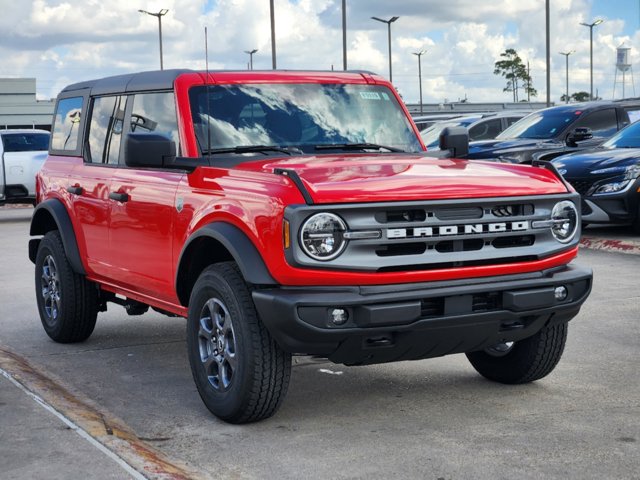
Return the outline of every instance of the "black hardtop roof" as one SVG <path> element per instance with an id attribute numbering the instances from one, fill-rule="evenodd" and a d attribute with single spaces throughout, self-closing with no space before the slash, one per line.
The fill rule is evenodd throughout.
<path id="1" fill-rule="evenodd" d="M 104 95 L 121 93 L 126 92 L 135 92 L 153 90 L 167 90 L 172 88 L 177 77 L 182 74 L 187 73 L 206 73 L 203 71 L 198 71 L 187 69 L 171 69 L 169 70 L 161 70 L 149 71 L 106 77 L 98 79 L 85 81 L 73 84 L 64 88 L 61 93 L 64 93 L 87 89 L 90 89 L 92 95 Z M 308 71 L 311 73 L 329 73 L 333 74 L 340 73 L 363 73 L 375 75 L 373 72 L 358 70 L 351 70 L 344 72 L 322 71 Z M 229 70 L 212 70 L 208 72 L 212 74 L 219 73 L 229 73 L 235 71 Z M 272 72 L 276 74 L 285 72 L 289 70 L 269 70 L 265 72 Z M 254 71 L 257 73 L 266 73 L 261 71 Z"/>

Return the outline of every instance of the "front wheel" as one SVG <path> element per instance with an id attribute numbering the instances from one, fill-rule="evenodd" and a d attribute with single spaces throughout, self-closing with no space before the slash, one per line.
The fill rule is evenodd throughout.
<path id="1" fill-rule="evenodd" d="M 291 355 L 283 351 L 276 343 L 258 318 L 249 289 L 235 263 L 225 262 L 207 267 L 197 280 L 190 297 L 187 330 L 187 348 L 192 374 L 201 398 L 209 410 L 219 418 L 230 423 L 248 423 L 268 418 L 277 411 L 287 391 L 291 368 Z"/>
<path id="2" fill-rule="evenodd" d="M 487 379 L 506 384 L 519 384 L 531 382 L 542 378 L 551 373 L 561 358 L 566 341 L 568 327 L 566 322 L 557 325 L 544 327 L 534 335 L 518 342 L 505 342 L 478 352 L 467 353 L 467 357 L 475 370 Z"/>

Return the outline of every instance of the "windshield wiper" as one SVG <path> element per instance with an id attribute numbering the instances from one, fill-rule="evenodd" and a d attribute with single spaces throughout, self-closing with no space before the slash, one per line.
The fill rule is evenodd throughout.
<path id="1" fill-rule="evenodd" d="M 334 149 L 347 150 L 364 150 L 371 149 L 380 150 L 384 149 L 393 152 L 404 152 L 406 151 L 398 148 L 382 145 L 371 143 L 341 143 L 339 144 L 325 144 L 315 145 L 315 150 L 330 150 Z"/>
<path id="2" fill-rule="evenodd" d="M 293 147 L 291 148 L 287 148 L 278 146 L 256 145 L 247 145 L 245 146 L 230 147 L 218 148 L 214 148 L 201 152 L 205 155 L 210 154 L 215 154 L 234 153 L 238 154 L 255 152 L 259 153 L 274 152 L 284 153 L 291 156 L 294 153 L 302 153 L 299 149 Z"/>

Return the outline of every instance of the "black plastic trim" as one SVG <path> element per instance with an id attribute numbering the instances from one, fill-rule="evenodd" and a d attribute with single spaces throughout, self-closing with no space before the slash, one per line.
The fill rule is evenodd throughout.
<path id="1" fill-rule="evenodd" d="M 61 235 L 64 248 L 68 259 L 74 271 L 79 274 L 87 275 L 82 262 L 72 223 L 68 213 L 62 202 L 56 199 L 49 199 L 37 205 L 33 214 L 30 229 L 30 235 L 45 235 L 50 229 L 46 228 L 47 223 L 43 219 L 47 214 L 52 217 Z M 33 247 L 30 245 L 30 254 Z M 35 256 L 32 260 L 34 262 Z"/>
<path id="2" fill-rule="evenodd" d="M 307 205 L 313 205 L 314 203 L 313 199 L 307 188 L 305 186 L 300 177 L 296 171 L 291 169 L 275 168 L 274 171 L 275 174 L 285 176 L 291 179 L 294 183 L 302 195 Z"/>
<path id="3" fill-rule="evenodd" d="M 360 364 L 423 358 L 479 350 L 503 341 L 517 341 L 532 335 L 549 322 L 566 322 L 575 316 L 591 291 L 592 270 L 574 265 L 537 273 L 537 279 L 525 275 L 504 276 L 447 282 L 423 282 L 401 291 L 398 285 L 327 287 L 283 287 L 258 289 L 251 292 L 260 317 L 276 341 L 286 351 L 324 356 L 337 363 Z M 328 308 L 345 308 L 350 318 L 342 325 L 332 325 Z M 488 295 L 499 295 L 495 307 L 475 307 L 472 301 L 475 296 L 482 298 Z M 552 290 L 559 285 L 565 285 L 569 292 L 566 300 L 556 300 Z M 391 342 L 385 342 L 386 351 L 370 349 L 383 336 Z M 442 306 L 441 311 L 429 312 L 433 301 Z"/>
<path id="4" fill-rule="evenodd" d="M 195 232 L 187 241 L 183 247 L 178 262 L 179 267 L 176 273 L 176 288 L 181 277 L 182 262 L 184 255 L 193 241 L 203 237 L 209 237 L 218 241 L 228 250 L 235 261 L 238 265 L 245 280 L 250 283 L 258 285 L 276 285 L 277 283 L 270 274 L 257 249 L 248 237 L 237 227 L 231 224 L 224 222 L 215 222 L 204 226 Z"/>

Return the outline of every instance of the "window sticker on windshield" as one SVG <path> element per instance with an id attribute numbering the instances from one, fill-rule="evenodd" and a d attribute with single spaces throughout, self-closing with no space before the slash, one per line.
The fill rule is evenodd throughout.
<path id="1" fill-rule="evenodd" d="M 384 100 L 389 101 L 390 99 L 389 95 L 387 93 L 383 92 L 381 93 Z"/>
<path id="2" fill-rule="evenodd" d="M 360 92 L 361 99 L 362 98 L 368 100 L 380 100 L 381 98 L 378 92 Z"/>

